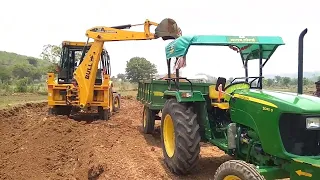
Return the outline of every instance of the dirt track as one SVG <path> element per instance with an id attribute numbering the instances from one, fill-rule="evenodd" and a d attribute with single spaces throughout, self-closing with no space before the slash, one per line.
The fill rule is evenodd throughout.
<path id="1" fill-rule="evenodd" d="M 153 135 L 144 135 L 141 130 L 142 108 L 141 104 L 135 100 L 121 99 L 122 106 L 120 112 L 112 116 L 112 119 L 108 121 L 76 120 L 61 116 L 57 117 L 47 116 L 47 108 L 46 103 L 38 104 L 29 104 L 10 110 L 0 110 L 0 179 L 93 179 L 212 179 L 216 169 L 223 162 L 230 158 L 225 155 L 216 147 L 203 145 L 201 149 L 201 157 L 197 167 L 191 175 L 180 177 L 175 176 L 169 172 L 163 163 L 159 129 L 159 127 Z"/>

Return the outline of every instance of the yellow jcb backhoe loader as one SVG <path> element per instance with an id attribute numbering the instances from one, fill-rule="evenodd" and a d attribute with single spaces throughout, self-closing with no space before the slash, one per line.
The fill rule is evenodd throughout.
<path id="1" fill-rule="evenodd" d="M 50 90 L 48 99 L 49 103 L 54 105 L 54 107 L 49 108 L 49 114 L 64 115 L 68 115 L 72 112 L 78 112 L 79 108 L 68 106 L 64 102 L 61 106 L 62 101 L 66 101 L 66 92 L 68 85 L 73 82 L 73 73 L 81 61 L 81 56 L 82 52 L 87 52 L 89 47 L 91 47 L 92 43 L 81 42 L 63 41 L 61 47 L 62 45 L 62 50 L 58 68 L 58 76 L 57 83 L 51 82 L 48 81 L 48 87 L 53 87 Z M 101 83 L 103 75 L 100 73 L 106 73 L 111 76 L 111 71 L 110 58 L 108 53 L 104 48 L 100 58 L 100 66 L 98 70 L 95 83 L 98 87 Z M 113 103 L 111 107 L 112 112 L 116 112 L 120 107 L 120 94 L 112 90 L 113 94 Z M 110 87 L 113 87 L 111 80 L 110 83 Z"/>
<path id="2" fill-rule="evenodd" d="M 70 73 L 66 75 L 70 80 L 61 84 L 54 82 L 55 77 L 54 73 L 48 73 L 48 98 L 49 112 L 59 112 L 59 114 L 70 114 L 71 109 L 79 109 L 83 112 L 89 110 L 93 107 L 97 108 L 100 119 L 108 120 L 111 114 L 113 106 L 113 101 L 112 84 L 110 84 L 110 73 L 103 73 L 101 80 L 97 80 L 97 74 L 99 74 L 99 62 L 102 62 L 102 65 L 108 61 L 104 61 L 107 52 L 103 48 L 104 42 L 115 41 L 146 40 L 156 39 L 161 37 L 163 40 L 174 39 L 180 36 L 181 31 L 174 20 L 168 18 L 161 21 L 160 24 L 147 20 L 142 24 L 130 25 L 125 25 L 109 27 L 100 26 L 94 27 L 86 31 L 86 35 L 88 38 L 87 42 L 84 46 L 78 67 L 74 71 L 72 75 Z M 144 32 L 137 32 L 125 30 L 137 25 L 144 25 Z M 155 33 L 150 33 L 150 26 L 156 26 Z M 90 37 L 95 41 L 89 43 Z M 71 56 L 75 56 L 71 52 Z"/>

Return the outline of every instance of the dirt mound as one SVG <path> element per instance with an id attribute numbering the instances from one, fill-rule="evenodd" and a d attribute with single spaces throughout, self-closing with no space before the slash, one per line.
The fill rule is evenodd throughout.
<path id="1" fill-rule="evenodd" d="M 163 163 L 162 152 L 160 140 L 159 126 L 153 135 L 144 135 L 141 130 L 142 109 L 142 105 L 133 98 L 121 98 L 121 108 L 119 113 L 115 113 L 109 121 L 95 120 L 78 120 L 70 119 L 65 116 L 48 116 L 46 103 L 31 103 L 8 109 L 0 110 L 0 136 L 1 140 L 0 147 L 0 177 L 4 179 L 107 179 L 179 179 L 169 172 Z M 199 164 L 192 174 L 188 176 L 182 177 L 182 179 L 207 179 L 212 178 L 216 168 L 229 157 L 215 147 L 204 145 L 201 149 L 201 156 Z"/>
<path id="2" fill-rule="evenodd" d="M 28 103 L 20 105 L 18 105 L 11 107 L 3 109 L 0 109 L 0 118 L 4 117 L 5 118 L 17 115 L 17 113 L 18 113 L 22 110 L 27 108 L 28 110 L 28 108 L 31 109 L 29 108 L 35 109 L 33 108 L 43 107 L 47 105 L 47 103 L 45 102 L 40 102 L 38 103 Z"/>

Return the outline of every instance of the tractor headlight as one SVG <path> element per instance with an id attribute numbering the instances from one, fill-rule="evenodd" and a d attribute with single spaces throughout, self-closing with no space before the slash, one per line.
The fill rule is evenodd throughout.
<path id="1" fill-rule="evenodd" d="M 192 97 L 192 93 L 190 92 L 182 92 L 181 95 L 181 97 L 186 98 Z"/>
<path id="2" fill-rule="evenodd" d="M 320 117 L 310 117 L 306 118 L 306 128 L 309 130 L 320 130 Z"/>

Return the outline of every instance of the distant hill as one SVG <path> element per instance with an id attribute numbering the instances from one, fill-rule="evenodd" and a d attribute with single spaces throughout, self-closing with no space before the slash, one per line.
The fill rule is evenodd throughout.
<path id="1" fill-rule="evenodd" d="M 5 81 L 8 82 L 12 79 L 15 79 L 28 78 L 31 80 L 39 80 L 41 79 L 43 75 L 45 75 L 49 68 L 52 68 L 52 64 L 49 62 L 38 58 L 22 55 L 15 53 L 3 51 L 0 51 L 0 83 Z"/>
<path id="2" fill-rule="evenodd" d="M 50 63 L 41 59 L 40 59 L 33 57 L 22 55 L 16 53 L 3 51 L 0 51 L 0 66 L 4 66 L 2 67 L 8 66 L 6 67 L 11 66 L 17 64 L 27 64 L 39 66 L 45 66 L 50 65 Z"/>

